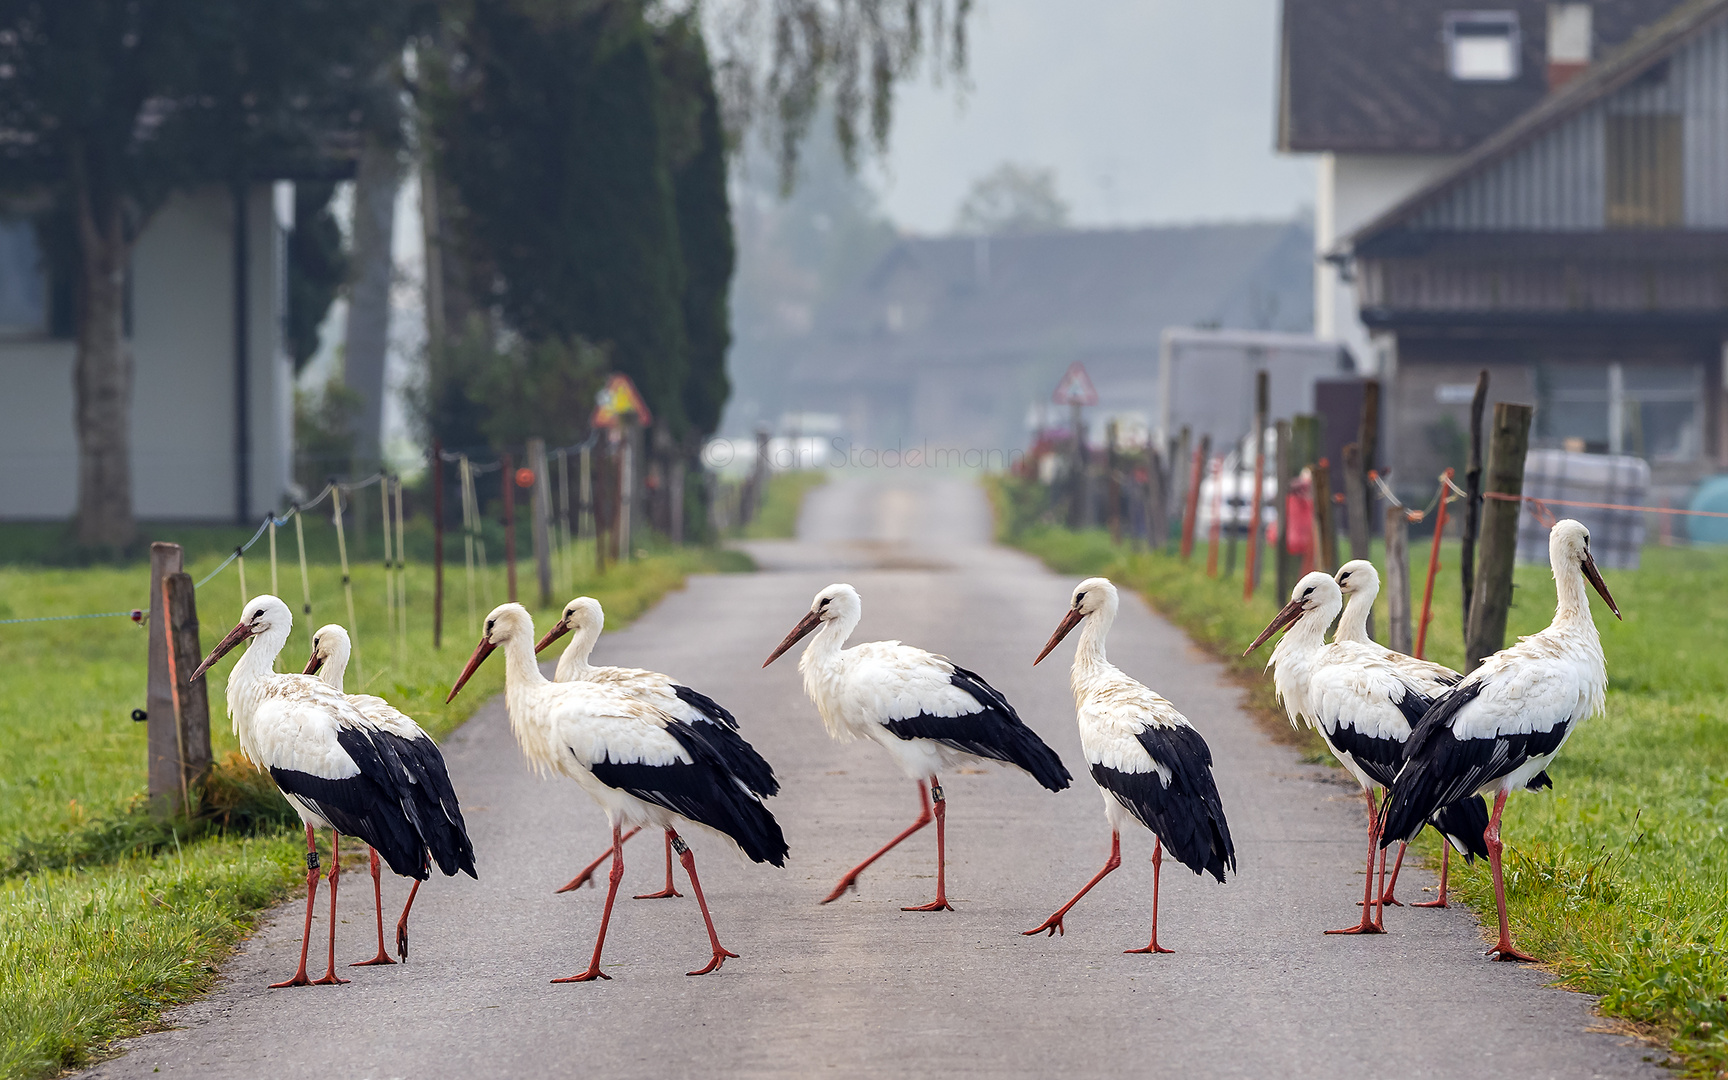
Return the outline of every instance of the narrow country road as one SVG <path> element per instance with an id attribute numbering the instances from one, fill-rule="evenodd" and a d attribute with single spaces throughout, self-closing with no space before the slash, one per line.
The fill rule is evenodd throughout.
<path id="1" fill-rule="evenodd" d="M 1081 756 L 1067 680 L 1068 644 L 1035 670 L 1030 662 L 1063 613 L 1073 582 L 990 542 L 984 496 L 962 480 L 835 481 L 809 497 L 797 541 L 752 543 L 762 573 L 697 577 L 626 631 L 603 638 L 595 660 L 664 670 L 728 705 L 785 784 L 773 806 L 793 849 L 785 870 L 750 865 L 696 839 L 698 864 L 723 942 L 741 956 L 710 977 L 685 978 L 709 953 L 693 900 L 619 901 L 607 947 L 608 983 L 548 985 L 586 965 L 604 892 L 552 893 L 607 842 L 603 816 L 573 783 L 533 778 L 495 700 L 448 740 L 445 752 L 478 849 L 481 881 L 434 879 L 417 901 L 411 964 L 346 970 L 348 987 L 267 991 L 294 968 L 301 906 L 285 905 L 231 962 L 216 993 L 170 1017 L 177 1029 L 140 1038 L 91 1077 L 709 1077 L 713 1076 L 1658 1077 L 1650 1048 L 1602 1030 L 1587 998 L 1547 987 L 1543 972 L 1485 962 L 1475 918 L 1463 911 L 1389 910 L 1383 938 L 1322 937 L 1355 917 L 1364 825 L 1356 787 L 1267 740 L 1238 705 L 1240 693 L 1175 629 L 1128 594 L 1110 641 L 1112 660 L 1174 701 L 1210 741 L 1242 871 L 1222 887 L 1166 862 L 1160 937 L 1173 956 L 1123 955 L 1147 939 L 1151 836 L 1124 835 L 1124 866 L 1069 915 L 1067 937 L 1023 937 L 1099 868 L 1109 832 Z M 1072 790 L 1052 796 L 1022 774 L 993 768 L 943 778 L 949 798 L 950 913 L 903 913 L 933 891 L 935 831 L 925 830 L 863 875 L 858 893 L 818 905 L 838 876 L 915 817 L 917 792 L 873 745 L 832 743 L 799 685 L 795 652 L 765 671 L 759 665 L 824 584 L 852 582 L 865 599 L 858 640 L 895 637 L 951 655 L 998 686 L 1078 777 Z M 355 960 L 372 952 L 369 881 L 344 876 L 338 958 Z M 643 836 L 626 847 L 626 893 L 659 886 L 660 840 Z M 1410 870 L 1401 892 L 1416 896 L 1431 878 Z M 406 885 L 387 881 L 387 910 L 400 906 Z M 460 643 L 449 649 L 453 677 L 468 652 Z"/>

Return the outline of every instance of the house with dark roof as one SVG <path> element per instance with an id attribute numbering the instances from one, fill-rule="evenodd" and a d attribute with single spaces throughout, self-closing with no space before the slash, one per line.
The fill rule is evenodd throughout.
<path id="1" fill-rule="evenodd" d="M 1345 236 L 1454 167 L 1469 152 L 1535 106 L 1597 59 L 1627 43 L 1637 30 L 1672 10 L 1679 0 L 1617 0 L 1611 3 L 1551 3 L 1529 0 L 1351 0 L 1283 0 L 1277 128 L 1278 149 L 1287 153 L 1316 155 L 1315 240 L 1319 262 L 1315 271 L 1315 333 L 1344 343 L 1365 367 L 1375 366 L 1377 342 L 1358 316 L 1354 285 L 1325 257 Z"/>
<path id="2" fill-rule="evenodd" d="M 1315 29 L 1297 16 L 1352 8 L 1310 0 L 1286 0 L 1285 146 L 1325 151 L 1320 172 L 1343 179 L 1379 138 L 1388 150 L 1420 142 L 1429 156 L 1368 198 L 1345 206 L 1345 185 L 1334 183 L 1330 216 L 1322 183 L 1318 307 L 1333 306 L 1321 329 L 1365 348 L 1387 384 L 1385 445 L 1395 477 L 1427 478 L 1452 461 L 1477 370 L 1491 371 L 1491 398 L 1537 404 L 1533 446 L 1642 455 L 1651 463 L 1654 483 L 1679 485 L 1728 462 L 1723 429 L 1724 342 L 1728 340 L 1728 1 L 1522 5 L 1495 11 L 1452 12 L 1435 3 L 1355 4 L 1367 30 L 1350 40 L 1367 101 L 1352 108 L 1335 72 L 1323 75 L 1295 57 L 1305 48 L 1339 50 L 1307 37 Z M 1342 111 L 1336 118 L 1315 114 L 1322 100 Z M 1405 62 L 1426 70 L 1379 77 Z M 1483 73 L 1499 73 L 1497 100 L 1491 92 Z M 1413 131 L 1400 144 L 1389 132 L 1407 124 Z M 1427 18 L 1427 41 L 1410 23 Z M 1377 40 L 1375 26 L 1398 28 Z"/>
<path id="3" fill-rule="evenodd" d="M 1172 325 L 1305 332 L 1310 328 L 1312 236 L 1305 222 L 1067 231 L 1036 234 L 903 239 L 861 281 L 818 311 L 809 330 L 773 344 L 782 354 L 772 407 L 781 412 L 837 415 L 846 438 L 875 447 L 920 443 L 986 449 L 1024 447 L 1029 422 L 1049 401 L 1057 381 L 1074 361 L 1084 363 L 1099 394 L 1101 415 L 1137 415 L 1145 423 L 1158 416 L 1161 334 Z"/>

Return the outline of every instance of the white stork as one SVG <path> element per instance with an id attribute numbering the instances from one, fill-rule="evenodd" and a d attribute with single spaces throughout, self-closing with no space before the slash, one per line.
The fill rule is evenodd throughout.
<path id="1" fill-rule="evenodd" d="M 663 828 L 680 856 L 705 922 L 713 951 L 709 964 L 689 975 L 708 974 L 736 955 L 720 945 L 696 871 L 693 853 L 674 827 L 677 822 L 691 823 L 730 839 L 753 861 L 783 866 L 788 849 L 780 828 L 761 800 L 739 776 L 742 740 L 717 734 L 726 728 L 688 724 L 638 697 L 601 684 L 584 682 L 556 683 L 545 678 L 535 660 L 532 616 L 520 604 L 508 603 L 490 612 L 481 641 L 446 699 L 452 700 L 488 655 L 502 646 L 506 660 L 505 699 L 512 729 L 527 758 L 542 772 L 555 771 L 573 780 L 606 811 L 612 830 L 612 860 L 607 897 L 591 962 L 585 972 L 553 982 L 578 982 L 610 978 L 599 969 L 605 935 L 623 870 L 621 831 L 624 825 Z"/>
<path id="2" fill-rule="evenodd" d="M 712 699 L 657 672 L 633 668 L 591 665 L 588 660 L 604 628 L 604 612 L 598 600 L 583 596 L 567 604 L 560 617 L 534 647 L 537 655 L 566 633 L 572 635 L 556 666 L 554 682 L 597 682 L 644 698 L 665 712 L 691 725 L 718 725 L 736 733 L 739 724 L 731 713 Z M 780 788 L 769 764 L 741 737 L 736 737 L 738 752 L 733 764 L 741 778 L 759 798 L 776 796 Z M 665 850 L 665 885 L 661 891 L 636 896 L 635 900 L 680 897 L 674 886 L 671 836 L 667 834 Z M 589 882 L 595 870 L 610 854 L 609 848 L 557 891 L 569 892 Z M 632 827 L 620 840 L 625 843 L 640 830 Z"/>
<path id="3" fill-rule="evenodd" d="M 1105 639 L 1118 611 L 1119 595 L 1111 581 L 1097 576 L 1084 581 L 1075 589 L 1069 610 L 1036 660 L 1038 664 L 1080 623 L 1085 622 L 1072 667 L 1071 680 L 1082 743 L 1094 779 L 1104 799 L 1107 819 L 1112 829 L 1112 850 L 1103 868 L 1045 922 L 1024 935 L 1064 933 L 1063 916 L 1102 879 L 1120 866 L 1120 829 L 1132 819 L 1155 834 L 1151 943 L 1127 953 L 1169 953 L 1157 940 L 1159 883 L 1163 847 L 1197 874 L 1212 873 L 1223 884 L 1226 869 L 1235 870 L 1235 853 L 1211 769 L 1211 751 L 1199 733 L 1170 702 L 1124 673 L 1106 660 Z"/>
<path id="4" fill-rule="evenodd" d="M 938 777 L 942 770 L 982 759 L 1017 765 L 1052 792 L 1068 788 L 1072 778 L 1056 754 L 1025 725 L 1005 698 L 976 674 L 939 655 L 889 640 L 842 647 L 861 617 L 861 597 L 850 584 L 832 584 L 817 594 L 808 612 L 762 664 L 766 667 L 808 634 L 816 633 L 798 663 L 805 687 L 833 739 L 848 741 L 863 736 L 883 747 L 907 775 L 919 783 L 920 818 L 843 877 L 822 903 L 840 898 L 869 865 L 935 818 L 938 854 L 936 897 L 931 903 L 903 908 L 909 911 L 953 910 L 945 895 L 945 800 Z"/>
<path id="5" fill-rule="evenodd" d="M 459 853 L 455 866 L 465 858 L 472 874 L 472 846 L 466 834 L 465 824 L 440 751 L 433 739 L 410 718 L 382 699 L 372 695 L 354 694 L 344 696 L 379 736 L 387 735 L 400 754 L 405 748 L 422 768 L 428 783 L 428 792 L 438 803 L 442 815 L 434 822 L 419 822 L 421 826 L 431 825 L 446 834 L 454 851 Z M 314 634 L 311 656 L 302 674 L 318 676 L 324 683 L 341 692 L 353 645 L 344 627 L 329 623 Z M 370 848 L 370 871 L 374 886 L 377 923 L 378 951 L 373 958 L 353 963 L 351 967 L 395 964 L 385 947 L 382 922 L 380 857 L 376 848 Z M 407 921 L 421 881 L 415 878 L 396 927 L 397 954 L 405 961 L 408 954 Z M 440 866 L 447 875 L 455 872 Z"/>
<path id="6" fill-rule="evenodd" d="M 230 674 L 226 687 L 227 706 L 242 753 L 258 768 L 265 769 L 304 822 L 307 840 L 307 909 L 299 967 L 294 977 L 273 987 L 312 985 L 305 970 L 320 867 L 314 829 L 328 826 L 334 835 L 329 877 L 331 921 L 327 970 L 317 985 L 344 983 L 334 972 L 336 892 L 340 873 L 339 835 L 345 833 L 363 840 L 382 855 L 395 874 L 424 881 L 434 860 L 447 875 L 461 870 L 475 876 L 473 853 L 457 817 L 449 816 L 455 805 L 440 759 L 424 756 L 429 744 L 402 738 L 368 720 L 339 690 L 305 674 L 276 674 L 272 668 L 293 627 L 290 608 L 276 596 L 263 595 L 245 604 L 241 621 L 213 649 L 191 676 L 195 680 L 242 641 L 253 640 Z"/>
<path id="7" fill-rule="evenodd" d="M 1429 710 L 1410 741 L 1405 764 L 1389 796 L 1381 844 L 1414 836 L 1433 808 L 1474 794 L 1494 793 L 1493 811 L 1485 833 L 1499 917 L 1499 940 L 1489 954 L 1502 961 L 1530 961 L 1534 958 L 1512 947 L 1505 905 L 1499 825 L 1508 794 L 1540 777 L 1580 722 L 1604 709 L 1607 680 L 1605 661 L 1585 586 L 1588 579 L 1618 619 L 1621 615 L 1590 554 L 1588 529 L 1576 520 L 1564 519 L 1552 526 L 1548 550 L 1558 598 L 1555 617 L 1548 627 L 1491 656 Z"/>
<path id="8" fill-rule="evenodd" d="M 1437 699 L 1463 678 L 1459 673 L 1440 664 L 1399 653 L 1379 645 L 1368 635 L 1367 622 L 1380 586 L 1378 572 L 1370 561 L 1352 560 L 1342 565 L 1334 577 L 1347 601 L 1334 633 L 1334 642 L 1355 642 L 1376 652 L 1426 698 Z M 1488 855 L 1480 837 L 1488 818 L 1486 803 L 1478 796 L 1442 808 L 1436 827 L 1449 841 L 1442 847 L 1443 857 L 1437 897 L 1432 901 L 1414 902 L 1411 907 L 1448 907 L 1449 855 L 1455 845 L 1467 861 Z M 1403 906 L 1394 894 L 1407 843 L 1400 844 L 1390 879 L 1386 880 L 1384 851 L 1381 857 L 1381 877 L 1385 882 L 1379 901 L 1381 905 Z"/>
<path id="9" fill-rule="evenodd" d="M 1269 661 L 1277 694 L 1294 726 L 1303 722 L 1318 732 L 1331 751 L 1361 785 L 1368 808 L 1369 841 L 1363 911 L 1358 925 L 1326 933 L 1362 934 L 1383 933 L 1374 877 L 1378 814 L 1375 786 L 1389 788 L 1402 763 L 1404 742 L 1431 702 L 1377 647 L 1346 641 L 1327 644 L 1324 635 L 1342 608 L 1342 593 L 1336 581 L 1324 571 L 1312 571 L 1297 582 L 1291 599 L 1243 654 L 1251 652 L 1283 627 L 1290 628 L 1276 646 Z"/>

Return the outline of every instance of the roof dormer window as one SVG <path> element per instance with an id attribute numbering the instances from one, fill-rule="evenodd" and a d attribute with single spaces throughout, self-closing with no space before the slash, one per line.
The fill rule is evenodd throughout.
<path id="1" fill-rule="evenodd" d="M 1520 32 L 1517 12 L 1508 11 L 1454 11 L 1445 15 L 1444 36 L 1448 71 L 1455 80 L 1469 82 L 1502 82 L 1516 79 L 1520 72 Z"/>

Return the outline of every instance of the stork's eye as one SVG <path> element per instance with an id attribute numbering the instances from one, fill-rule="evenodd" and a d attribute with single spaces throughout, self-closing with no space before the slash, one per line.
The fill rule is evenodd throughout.
<path id="1" fill-rule="evenodd" d="M 253 619 L 261 619 L 264 615 L 264 609 L 259 609 L 254 612 Z"/>
<path id="2" fill-rule="evenodd" d="M 819 610 L 825 609 L 829 606 L 831 598 L 823 598 L 819 605 Z"/>
<path id="3" fill-rule="evenodd" d="M 489 620 L 487 624 L 487 633 L 490 634 L 495 627 L 495 621 L 491 621 Z"/>
<path id="4" fill-rule="evenodd" d="M 1310 588 L 1305 589 L 1303 595 L 1305 597 L 1309 596 L 1313 591 L 1313 587 L 1308 587 Z"/>

